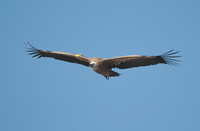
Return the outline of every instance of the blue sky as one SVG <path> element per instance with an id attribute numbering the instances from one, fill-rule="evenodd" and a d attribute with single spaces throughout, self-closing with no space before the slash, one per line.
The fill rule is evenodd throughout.
<path id="1" fill-rule="evenodd" d="M 99 1 L 93 0 L 59 0 L 55 1 L 49 0 L 1 0 L 0 5 L 0 41 L 1 47 L 0 56 L 1 60 L 0 69 L 0 131 L 45 131 L 43 130 L 53 131 L 57 130 L 62 131 L 149 131 L 198 131 L 200 128 L 200 97 L 199 70 L 200 64 L 199 59 L 200 37 L 200 2 L 197 0 L 170 0 L 166 1 L 156 0 L 142 0 L 138 1 L 130 0 L 103 0 Z M 100 57 L 107 58 L 126 55 L 159 55 L 172 49 L 181 50 L 180 55 L 182 54 L 180 66 L 176 67 L 161 64 L 156 66 L 142 67 L 124 70 L 113 69 L 123 75 L 107 80 L 102 76 L 97 74 L 91 69 L 77 64 L 73 64 L 46 58 L 34 59 L 28 56 L 23 42 L 28 41 L 37 48 L 55 51 L 59 51 L 82 54 L 89 57 Z"/>

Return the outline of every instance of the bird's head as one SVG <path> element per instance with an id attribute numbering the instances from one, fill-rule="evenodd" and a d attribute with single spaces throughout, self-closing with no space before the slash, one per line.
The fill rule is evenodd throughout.
<path id="1" fill-rule="evenodd" d="M 97 70 L 97 66 L 96 62 L 92 62 L 89 64 L 89 68 L 90 66 L 93 70 Z"/>

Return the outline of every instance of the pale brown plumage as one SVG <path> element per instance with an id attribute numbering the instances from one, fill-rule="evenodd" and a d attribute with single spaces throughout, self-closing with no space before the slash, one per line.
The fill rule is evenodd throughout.
<path id="1" fill-rule="evenodd" d="M 174 54 L 176 54 L 180 52 L 181 51 L 172 52 L 175 50 L 171 50 L 161 55 L 157 56 L 147 56 L 133 55 L 110 58 L 106 58 L 92 57 L 91 58 L 83 56 L 78 54 L 74 54 L 61 52 L 51 51 L 41 50 L 34 47 L 28 42 L 26 44 L 30 46 L 29 50 L 26 52 L 30 52 L 29 55 L 34 55 L 31 57 L 38 57 L 36 58 L 44 57 L 48 57 L 53 58 L 64 61 L 74 63 L 81 64 L 88 67 L 92 67 L 93 70 L 98 73 L 109 79 L 110 76 L 119 76 L 120 74 L 116 72 L 112 71 L 112 68 L 116 68 L 123 69 L 137 67 L 142 66 L 155 65 L 160 63 L 172 65 L 178 65 L 179 60 L 173 59 L 181 56 L 174 56 Z"/>

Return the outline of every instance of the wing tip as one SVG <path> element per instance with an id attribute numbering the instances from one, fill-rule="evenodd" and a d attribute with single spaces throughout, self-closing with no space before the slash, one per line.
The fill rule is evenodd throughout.
<path id="1" fill-rule="evenodd" d="M 27 46 L 30 46 L 25 48 L 27 48 L 27 51 L 25 51 L 30 53 L 27 55 L 32 55 L 32 58 L 36 57 L 36 58 L 40 59 L 38 58 L 42 57 L 42 55 L 39 49 L 38 49 L 33 46 L 28 42 L 28 41 L 23 43 Z"/>
<path id="2" fill-rule="evenodd" d="M 180 53 L 180 51 L 175 51 L 175 49 L 173 49 L 161 55 L 161 58 L 165 61 L 163 63 L 173 66 L 177 66 L 181 64 L 177 63 L 182 61 L 175 59 L 176 58 L 181 57 L 183 56 L 178 56 L 174 55 Z"/>

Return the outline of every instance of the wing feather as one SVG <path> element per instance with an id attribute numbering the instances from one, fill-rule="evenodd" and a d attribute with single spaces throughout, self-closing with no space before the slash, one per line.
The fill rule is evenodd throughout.
<path id="1" fill-rule="evenodd" d="M 172 65 L 174 65 L 175 66 L 179 64 L 176 62 L 180 62 L 179 60 L 173 59 L 181 56 L 173 56 L 173 55 L 178 53 L 181 51 L 172 52 L 175 50 L 171 50 L 159 56 L 146 56 L 134 55 L 126 56 L 116 57 L 104 60 L 104 63 L 109 65 L 112 68 L 116 68 L 123 69 L 136 67 L 143 66 L 155 65 L 161 63 Z"/>
<path id="2" fill-rule="evenodd" d="M 36 58 L 47 57 L 53 58 L 55 59 L 64 61 L 74 63 L 81 64 L 85 66 L 89 66 L 89 58 L 87 57 L 85 57 L 81 55 L 74 54 L 61 52 L 53 51 L 41 50 L 34 47 L 28 42 L 26 43 L 24 43 L 30 46 L 31 47 L 27 48 L 28 50 L 26 51 L 30 53 L 28 54 L 33 56 L 31 57 L 38 57 Z"/>

